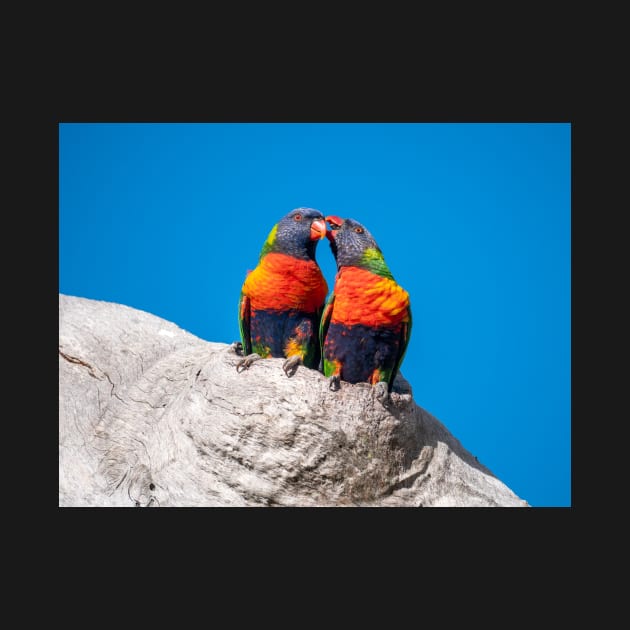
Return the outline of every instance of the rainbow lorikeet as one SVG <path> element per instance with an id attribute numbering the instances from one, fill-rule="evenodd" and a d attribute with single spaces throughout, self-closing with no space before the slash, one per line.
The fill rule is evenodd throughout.
<path id="1" fill-rule="evenodd" d="M 320 337 L 323 374 L 330 378 L 330 389 L 339 390 L 341 380 L 351 383 L 367 382 L 378 387 L 376 394 L 382 399 L 388 396 L 408 345 L 412 323 L 409 294 L 394 279 L 374 238 L 364 226 L 352 219 L 341 219 L 335 216 L 326 216 L 331 229 L 327 234 L 338 269 L 333 290 L 325 306 L 320 325 Z"/>
<path id="2" fill-rule="evenodd" d="M 318 337 L 319 322 L 328 290 L 326 281 L 315 258 L 317 243 L 326 235 L 326 222 L 323 214 L 315 209 L 301 207 L 291 211 L 272 228 L 262 248 L 256 268 L 248 273 L 242 287 L 238 317 L 241 341 L 244 358 L 237 365 L 237 372 L 246 369 L 257 359 L 272 357 L 287 357 L 282 367 L 287 376 L 291 376 L 300 364 L 317 370 L 320 360 L 320 349 Z"/>

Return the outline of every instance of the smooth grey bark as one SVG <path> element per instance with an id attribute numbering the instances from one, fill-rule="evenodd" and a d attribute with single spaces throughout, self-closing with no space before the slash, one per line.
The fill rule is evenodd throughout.
<path id="1" fill-rule="evenodd" d="M 236 372 L 237 354 L 229 344 L 207 342 L 156 316 L 122 305 L 59 294 L 59 506 L 528 506 L 453 438 L 444 425 L 413 401 L 409 384 L 400 374 L 390 400 L 383 406 L 370 385 L 343 383 L 340 392 L 329 391 L 327 379 L 316 371 L 302 367 L 289 379 L 281 369 L 283 359 L 260 360 L 242 374 Z"/>

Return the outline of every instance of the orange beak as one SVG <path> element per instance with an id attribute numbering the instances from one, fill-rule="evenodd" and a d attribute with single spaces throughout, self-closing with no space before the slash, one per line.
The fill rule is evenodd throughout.
<path id="1" fill-rule="evenodd" d="M 325 220 L 321 219 L 317 219 L 312 222 L 310 232 L 310 236 L 311 240 L 318 240 L 323 238 L 326 234 L 326 225 Z"/>

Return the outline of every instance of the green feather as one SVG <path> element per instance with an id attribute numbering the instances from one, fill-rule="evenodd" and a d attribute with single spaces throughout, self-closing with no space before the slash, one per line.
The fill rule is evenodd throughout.
<path id="1" fill-rule="evenodd" d="M 241 342 L 243 349 L 243 355 L 246 356 L 252 353 L 250 330 L 250 315 L 249 298 L 241 292 L 238 307 L 238 320 Z"/>
<path id="2" fill-rule="evenodd" d="M 393 276 L 388 267 L 380 250 L 373 248 L 367 248 L 364 252 L 360 260 L 360 266 L 375 274 L 389 279 L 394 280 Z"/>
<path id="3" fill-rule="evenodd" d="M 394 380 L 402 364 L 409 343 L 412 325 L 412 320 L 411 307 L 408 305 L 408 322 L 402 324 L 400 349 L 398 359 L 394 367 L 393 368 L 388 380 L 390 392 L 393 385 Z"/>
<path id="4" fill-rule="evenodd" d="M 269 234 L 263 246 L 259 257 L 259 261 L 263 259 L 272 248 L 275 242 L 278 228 L 277 223 L 272 229 Z"/>
<path id="5" fill-rule="evenodd" d="M 327 377 L 333 372 L 326 373 L 326 363 L 324 359 L 324 342 L 329 326 L 332 312 L 332 308 L 335 298 L 334 292 L 331 292 L 327 299 L 322 312 L 320 320 L 319 329 L 320 357 L 320 369 Z"/>
<path id="6" fill-rule="evenodd" d="M 323 361 L 323 368 L 322 373 L 327 377 L 331 377 L 335 370 L 335 364 L 331 362 L 324 358 Z"/>

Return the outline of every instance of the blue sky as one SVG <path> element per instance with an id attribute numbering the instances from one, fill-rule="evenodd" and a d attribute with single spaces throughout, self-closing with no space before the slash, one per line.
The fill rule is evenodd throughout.
<path id="1" fill-rule="evenodd" d="M 237 304 L 245 272 L 254 267 L 267 233 L 280 217 L 299 205 L 358 220 L 374 235 L 396 280 L 410 293 L 413 315 L 412 336 L 401 371 L 413 388 L 415 401 L 441 421 L 459 441 L 513 491 L 535 507 L 567 507 L 571 505 L 571 131 L 570 123 L 63 123 L 59 125 L 59 293 L 120 303 L 155 314 L 206 340 L 229 343 L 238 339 Z M 331 289 L 336 267 L 326 240 L 318 245 L 317 258 Z"/>

